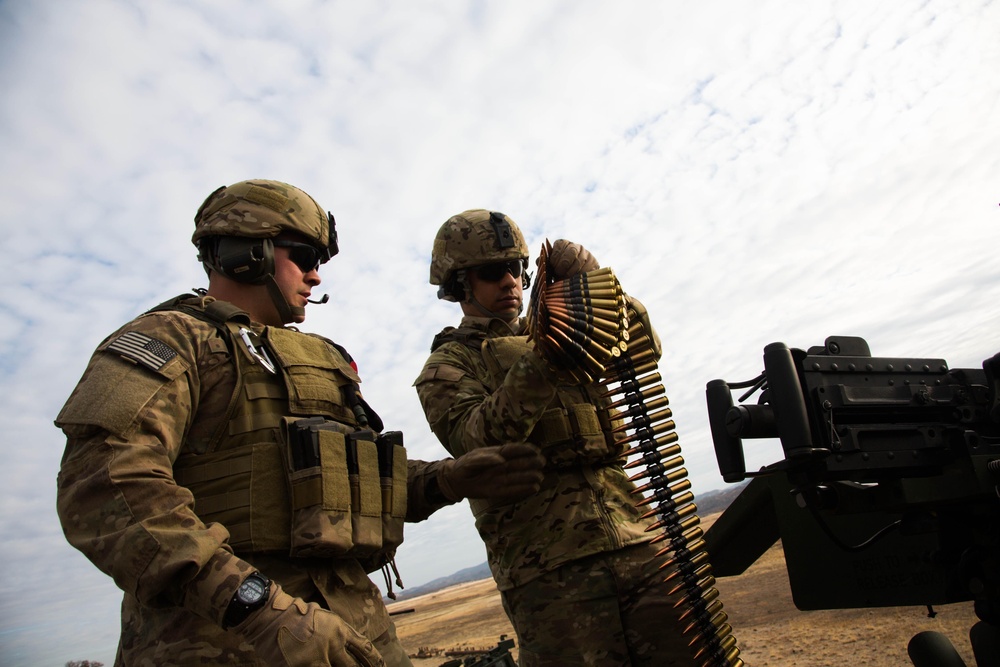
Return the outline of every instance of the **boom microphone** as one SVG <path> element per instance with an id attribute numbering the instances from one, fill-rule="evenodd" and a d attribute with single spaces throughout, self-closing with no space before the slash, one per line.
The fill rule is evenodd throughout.
<path id="1" fill-rule="evenodd" d="M 315 304 L 324 304 L 328 302 L 330 298 L 328 294 L 324 294 L 321 299 L 315 300 L 310 299 L 306 298 L 307 302 Z"/>

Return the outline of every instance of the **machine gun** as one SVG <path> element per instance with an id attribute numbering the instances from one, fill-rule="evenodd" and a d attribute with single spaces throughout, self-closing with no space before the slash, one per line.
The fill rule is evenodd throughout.
<path id="1" fill-rule="evenodd" d="M 740 575 L 780 537 L 795 605 L 801 610 L 930 605 L 973 601 L 978 623 L 971 636 L 979 664 L 1000 664 L 1000 398 L 1000 353 L 983 362 L 983 369 L 949 369 L 944 359 L 874 358 L 863 338 L 838 336 L 805 351 L 774 342 L 764 348 L 764 373 L 751 381 L 735 383 L 715 379 L 706 385 L 709 418 L 719 469 L 726 482 L 752 480 L 704 536 L 716 576 Z M 755 472 L 746 472 L 743 438 L 779 438 L 784 458 Z M 747 389 L 734 405 L 732 390 Z M 743 403 L 759 390 L 757 403 Z"/>

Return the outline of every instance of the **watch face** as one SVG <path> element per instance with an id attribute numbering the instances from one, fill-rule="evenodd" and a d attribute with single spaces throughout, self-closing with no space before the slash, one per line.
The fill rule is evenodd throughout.
<path id="1" fill-rule="evenodd" d="M 259 577 L 251 575 L 240 586 L 237 592 L 239 600 L 245 604 L 254 604 L 263 599 L 268 590 L 268 586 L 266 582 Z"/>

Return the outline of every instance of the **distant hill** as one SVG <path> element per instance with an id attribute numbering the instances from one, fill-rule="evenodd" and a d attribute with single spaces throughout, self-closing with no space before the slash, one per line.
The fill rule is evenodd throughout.
<path id="1" fill-rule="evenodd" d="M 435 592 L 459 584 L 490 578 L 492 575 L 486 562 L 479 565 L 463 569 L 444 577 L 438 578 L 420 586 L 398 590 L 396 602 Z M 705 516 L 725 510 L 747 483 L 731 485 L 719 490 L 714 490 L 696 496 L 695 503 L 698 508 L 698 516 Z"/>
<path id="2" fill-rule="evenodd" d="M 463 569 L 444 577 L 438 578 L 420 586 L 405 589 L 398 591 L 396 601 L 404 600 L 435 592 L 459 584 L 491 578 L 492 574 L 486 562 L 482 564 Z"/>
<path id="3" fill-rule="evenodd" d="M 745 487 L 750 482 L 743 482 L 743 483 L 728 485 L 722 489 L 709 491 L 705 493 L 696 495 L 695 503 L 698 508 L 698 516 L 705 516 L 723 511 L 726 509 Z"/>

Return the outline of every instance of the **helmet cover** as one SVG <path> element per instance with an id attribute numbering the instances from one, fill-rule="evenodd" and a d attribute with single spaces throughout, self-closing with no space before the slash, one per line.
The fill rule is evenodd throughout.
<path id="1" fill-rule="evenodd" d="M 301 189 L 279 181 L 256 179 L 220 187 L 201 204 L 195 217 L 195 230 L 191 241 L 198 247 L 202 238 L 213 237 L 273 238 L 284 232 L 293 232 L 326 253 L 328 259 L 337 252 L 337 238 L 331 215 L 324 211 L 315 200 Z"/>
<path id="2" fill-rule="evenodd" d="M 518 259 L 527 260 L 530 255 L 524 237 L 515 222 L 503 213 L 481 209 L 472 209 L 450 217 L 440 228 L 434 240 L 430 270 L 430 285 L 445 285 L 457 271 L 491 263 Z"/>

